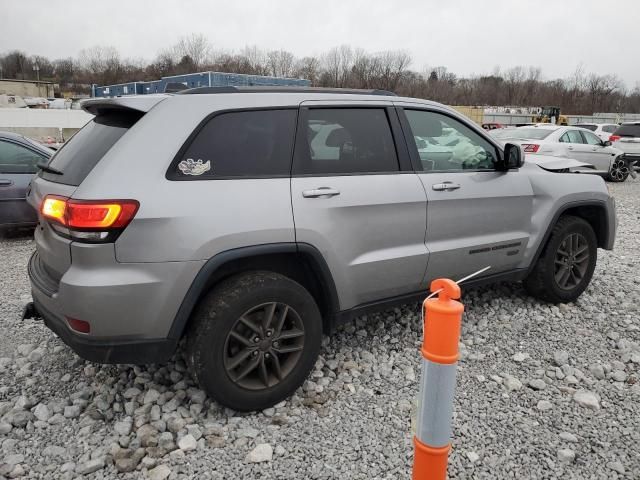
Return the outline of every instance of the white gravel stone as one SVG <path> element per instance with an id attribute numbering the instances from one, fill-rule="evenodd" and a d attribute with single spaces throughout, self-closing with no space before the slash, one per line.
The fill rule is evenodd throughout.
<path id="1" fill-rule="evenodd" d="M 573 443 L 577 443 L 579 441 L 578 440 L 577 436 L 569 432 L 562 432 L 558 435 L 562 440 Z"/>
<path id="2" fill-rule="evenodd" d="M 566 365 L 568 362 L 569 356 L 568 352 L 562 350 L 560 351 L 556 351 L 554 354 L 554 362 L 557 366 L 561 367 L 562 365 Z"/>
<path id="3" fill-rule="evenodd" d="M 171 469 L 167 466 L 162 464 L 148 471 L 147 476 L 148 480 L 164 480 L 168 478 L 172 473 Z"/>
<path id="4" fill-rule="evenodd" d="M 83 475 L 87 475 L 95 472 L 104 468 L 105 464 L 104 459 L 100 458 L 96 459 L 93 459 L 83 463 L 77 465 L 75 470 L 77 474 Z"/>
<path id="5" fill-rule="evenodd" d="M 185 451 L 189 451 L 194 450 L 197 448 L 197 442 L 195 438 L 191 435 L 187 434 L 178 441 L 178 446 L 181 450 Z"/>
<path id="6" fill-rule="evenodd" d="M 504 384 L 508 391 L 516 391 L 521 389 L 523 385 L 522 386 L 522 382 L 515 377 L 510 375 L 506 375 L 504 379 Z"/>
<path id="7" fill-rule="evenodd" d="M 133 422 L 131 418 L 126 419 L 121 421 L 115 422 L 113 429 L 118 435 L 123 436 L 128 436 L 132 430 Z"/>
<path id="8" fill-rule="evenodd" d="M 246 461 L 250 463 L 255 463 L 268 462 L 272 460 L 273 454 L 273 449 L 270 444 L 263 443 L 256 446 L 252 451 L 248 453 L 246 457 Z"/>
<path id="9" fill-rule="evenodd" d="M 584 390 L 580 390 L 575 392 L 573 396 L 573 400 L 583 407 L 595 410 L 600 410 L 600 402 L 598 396 L 592 392 Z"/>
<path id="10" fill-rule="evenodd" d="M 465 453 L 467 457 L 470 462 L 473 463 L 477 462 L 480 458 L 480 457 L 476 452 L 472 451 L 469 451 Z"/>
<path id="11" fill-rule="evenodd" d="M 545 400 L 541 400 L 537 403 L 536 408 L 540 411 L 547 411 L 552 409 L 553 408 L 553 404 L 549 401 Z"/>
<path id="12" fill-rule="evenodd" d="M 576 452 L 570 449 L 559 449 L 558 452 L 557 456 L 559 461 L 563 463 L 571 463 L 575 460 L 576 456 Z"/>
<path id="13" fill-rule="evenodd" d="M 143 399 L 143 403 L 146 404 L 152 403 L 156 403 L 160 396 L 160 394 L 157 390 L 153 389 L 151 389 L 146 391 Z"/>
<path id="14" fill-rule="evenodd" d="M 46 404 L 42 403 L 39 403 L 35 408 L 33 413 L 36 418 L 41 421 L 48 421 L 51 417 L 51 413 L 49 409 Z"/>
<path id="15" fill-rule="evenodd" d="M 521 363 L 528 359 L 531 356 L 527 353 L 523 352 L 518 352 L 512 356 L 513 361 L 518 362 L 516 363 Z"/>
<path id="16" fill-rule="evenodd" d="M 545 389 L 547 385 L 544 380 L 540 379 L 533 379 L 528 382 L 528 386 L 534 390 L 543 390 Z"/>

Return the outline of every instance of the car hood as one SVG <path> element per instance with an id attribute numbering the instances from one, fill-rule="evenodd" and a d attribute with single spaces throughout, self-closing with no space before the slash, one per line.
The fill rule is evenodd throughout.
<path id="1" fill-rule="evenodd" d="M 546 170 L 554 171 L 577 168 L 587 168 L 592 169 L 595 167 L 591 164 L 577 161 L 577 160 L 567 158 L 544 155 L 539 155 L 525 155 L 525 161 L 533 163 Z"/>

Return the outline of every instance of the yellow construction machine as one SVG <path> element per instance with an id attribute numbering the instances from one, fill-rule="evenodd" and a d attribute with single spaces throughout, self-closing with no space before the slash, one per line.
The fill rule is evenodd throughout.
<path id="1" fill-rule="evenodd" d="M 568 120 L 566 116 L 560 113 L 560 107 L 552 106 L 545 106 L 540 108 L 540 113 L 532 116 L 532 123 L 554 123 L 558 125 L 568 125 Z"/>

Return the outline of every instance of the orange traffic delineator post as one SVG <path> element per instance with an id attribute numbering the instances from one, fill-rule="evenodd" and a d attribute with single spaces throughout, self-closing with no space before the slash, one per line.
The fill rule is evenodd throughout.
<path id="1" fill-rule="evenodd" d="M 438 293 L 438 298 L 427 298 L 423 304 L 424 326 L 424 335 L 422 349 L 422 373 L 418 403 L 416 433 L 414 437 L 414 453 L 413 480 L 446 480 L 448 457 L 451 446 L 453 403 L 455 389 L 457 361 L 459 357 L 458 344 L 460 336 L 462 314 L 465 307 L 456 300 L 460 298 L 460 288 L 454 281 L 447 279 L 436 279 L 430 285 L 431 292 Z"/>

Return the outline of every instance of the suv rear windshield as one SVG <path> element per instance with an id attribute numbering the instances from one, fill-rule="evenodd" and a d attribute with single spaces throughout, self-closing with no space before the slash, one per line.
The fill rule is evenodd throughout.
<path id="1" fill-rule="evenodd" d="M 577 124 L 574 126 L 578 127 L 590 130 L 590 131 L 594 131 L 597 129 L 597 125 L 587 124 Z"/>
<path id="2" fill-rule="evenodd" d="M 617 128 L 613 134 L 623 137 L 640 137 L 640 124 L 623 124 Z"/>
<path id="3" fill-rule="evenodd" d="M 100 114 L 93 119 L 71 138 L 52 158 L 48 166 L 53 169 L 61 171 L 62 175 L 44 171 L 41 173 L 43 178 L 50 181 L 69 185 L 78 186 L 111 148 L 124 134 L 132 126 L 141 118 L 143 112 L 131 111 L 115 111 L 107 113 Z"/>

